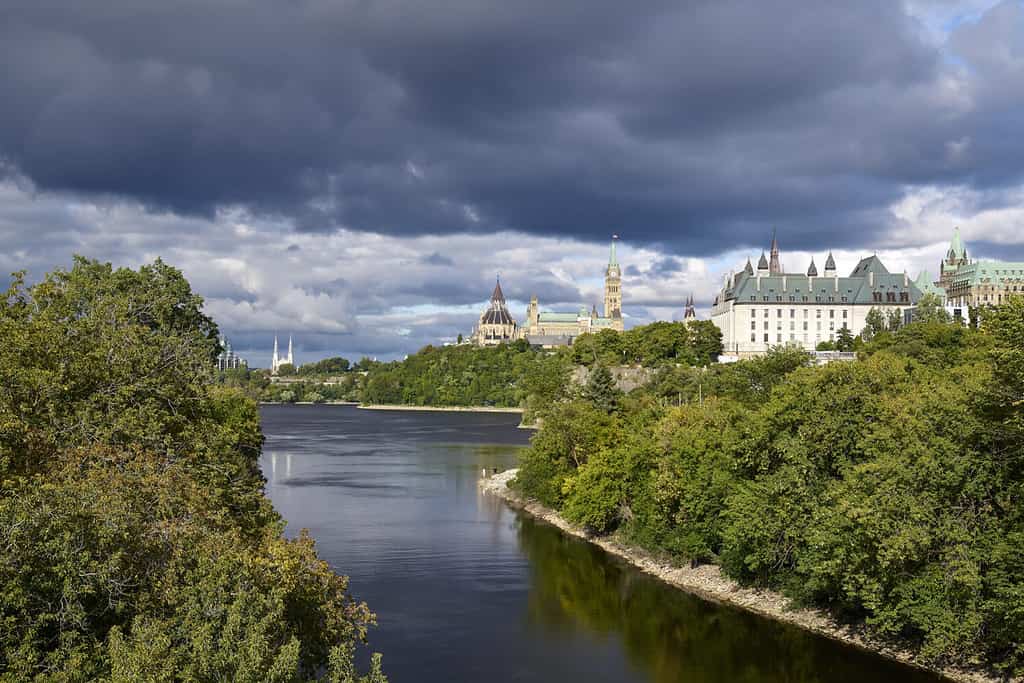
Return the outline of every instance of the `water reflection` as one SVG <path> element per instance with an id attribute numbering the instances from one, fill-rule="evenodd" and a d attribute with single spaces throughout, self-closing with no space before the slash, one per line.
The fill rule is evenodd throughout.
<path id="1" fill-rule="evenodd" d="M 352 591 L 378 614 L 378 625 L 369 632 L 371 647 L 385 653 L 385 668 L 392 683 L 435 681 L 638 683 L 677 681 L 703 682 L 930 681 L 910 670 L 760 618 L 707 604 L 649 578 L 607 556 L 603 551 L 515 513 L 498 499 L 480 494 L 477 483 L 481 470 L 512 467 L 530 434 L 516 429 L 517 415 L 368 412 L 345 406 L 266 406 L 261 411 L 267 440 L 261 463 L 270 497 L 288 523 L 287 534 L 309 527 L 321 557 L 351 577 Z"/>
<path id="2" fill-rule="evenodd" d="M 767 681 L 834 682 L 892 681 L 935 682 L 939 678 L 895 664 L 824 639 L 794 627 L 778 624 L 735 609 L 712 604 L 667 586 L 589 544 L 567 536 L 550 526 L 527 517 L 518 519 L 518 541 L 530 565 L 530 588 L 527 607 L 529 622 L 556 635 L 582 628 L 597 634 L 619 638 L 632 665 L 649 673 L 650 680 L 662 683 L 682 681 L 760 683 Z"/>

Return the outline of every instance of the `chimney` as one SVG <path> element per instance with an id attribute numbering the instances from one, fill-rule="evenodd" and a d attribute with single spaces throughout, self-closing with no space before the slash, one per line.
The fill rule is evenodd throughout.
<path id="1" fill-rule="evenodd" d="M 903 277 L 903 284 L 904 288 L 908 287 L 909 281 L 909 279 L 908 274 L 906 270 L 904 270 Z"/>
<path id="2" fill-rule="evenodd" d="M 873 287 L 874 285 L 874 275 L 873 271 L 869 271 L 869 286 Z"/>
<path id="3" fill-rule="evenodd" d="M 782 290 L 786 292 L 787 286 L 787 279 L 786 275 L 782 275 Z"/>
<path id="4" fill-rule="evenodd" d="M 839 279 L 838 275 L 834 275 L 834 288 L 835 292 L 839 292 Z"/>
<path id="5" fill-rule="evenodd" d="M 760 292 L 761 290 L 761 276 L 759 272 L 756 279 L 757 281 L 757 291 Z"/>

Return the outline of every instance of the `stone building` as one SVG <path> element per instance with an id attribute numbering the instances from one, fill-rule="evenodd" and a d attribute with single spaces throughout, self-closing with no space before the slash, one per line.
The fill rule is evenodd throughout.
<path id="1" fill-rule="evenodd" d="M 527 320 L 520 334 L 532 344 L 547 347 L 569 345 L 577 337 L 582 334 L 608 329 L 623 331 L 621 271 L 616 254 L 616 246 L 617 236 L 613 236 L 608 263 L 605 270 L 603 315 L 599 315 L 595 304 L 589 312 L 583 307 L 574 312 L 541 312 L 538 297 L 532 296 L 527 312 Z"/>
<path id="2" fill-rule="evenodd" d="M 471 342 L 479 346 L 492 346 L 513 341 L 520 336 L 516 322 L 508 311 L 505 298 L 498 280 L 492 293 L 489 305 L 482 313 L 471 337 Z"/>
<path id="3" fill-rule="evenodd" d="M 833 341 L 844 327 L 856 336 L 864 329 L 868 312 L 875 307 L 887 314 L 891 311 L 903 311 L 915 305 L 923 293 L 906 274 L 891 274 L 876 256 L 864 257 L 847 277 L 840 277 L 831 251 L 820 275 L 813 259 L 805 272 L 785 272 L 781 263 L 777 241 L 773 235 L 769 258 L 762 252 L 756 271 L 748 259 L 743 271 L 729 275 L 713 303 L 712 320 L 722 332 L 724 353 L 739 356 L 762 355 L 774 346 L 793 345 L 813 352 L 819 342 Z"/>
<path id="4" fill-rule="evenodd" d="M 278 340 L 275 334 L 274 341 L 273 352 L 271 366 L 271 371 L 273 375 L 277 375 L 281 366 L 288 364 L 294 366 L 292 337 L 289 335 L 287 355 L 279 355 L 278 348 Z"/>
<path id="5" fill-rule="evenodd" d="M 217 357 L 216 364 L 218 370 L 243 369 L 247 367 L 247 361 L 239 356 L 233 349 L 230 342 L 226 337 L 223 336 L 219 339 L 221 350 Z"/>
<path id="6" fill-rule="evenodd" d="M 1024 262 L 992 261 L 971 261 L 961 239 L 959 228 L 955 228 L 947 255 L 940 265 L 940 276 L 935 285 L 943 291 L 947 305 L 963 318 L 967 320 L 969 308 L 986 305 L 998 305 L 1010 296 L 1024 294 Z"/>

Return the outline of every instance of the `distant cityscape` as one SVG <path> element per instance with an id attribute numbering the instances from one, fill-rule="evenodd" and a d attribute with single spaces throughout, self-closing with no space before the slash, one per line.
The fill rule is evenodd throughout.
<path id="1" fill-rule="evenodd" d="M 710 320 L 721 330 L 724 356 L 738 358 L 762 355 L 777 346 L 795 346 L 812 352 L 823 342 L 835 342 L 843 330 L 853 335 L 861 334 L 873 309 L 909 322 L 923 296 L 932 294 L 953 319 L 967 320 L 970 307 L 1002 303 L 1007 296 L 1024 293 L 1024 262 L 971 259 L 958 228 L 954 228 L 949 247 L 938 267 L 936 280 L 924 269 L 912 280 L 907 272 L 891 273 L 876 254 L 861 258 L 847 276 L 840 275 L 833 253 L 828 251 L 820 272 L 813 256 L 805 271 L 785 270 L 777 236 L 773 234 L 767 252 L 762 251 L 755 267 L 749 257 L 741 270 L 728 273 L 710 305 Z M 604 273 L 604 297 L 600 311 L 597 304 L 572 311 L 544 311 L 536 295 L 531 296 L 522 326 L 511 313 L 498 278 L 489 299 L 465 343 L 486 347 L 522 340 L 542 349 L 571 345 L 581 334 L 624 330 L 622 273 L 617 254 L 618 236 L 613 236 Z M 234 352 L 229 341 L 223 337 L 216 367 L 222 370 L 247 367 L 247 362 Z M 269 369 L 276 375 L 284 364 L 294 366 L 293 339 L 289 334 L 287 352 L 281 354 L 275 334 Z M 695 299 L 691 293 L 684 301 L 682 321 L 697 319 Z"/>

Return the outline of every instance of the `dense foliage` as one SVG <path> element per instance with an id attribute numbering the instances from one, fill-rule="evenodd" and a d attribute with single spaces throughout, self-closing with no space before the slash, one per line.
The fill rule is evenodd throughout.
<path id="1" fill-rule="evenodd" d="M 722 350 L 721 332 L 711 321 L 693 321 L 684 322 L 657 322 L 620 332 L 606 329 L 594 334 L 583 334 L 575 340 L 572 347 L 572 359 L 577 364 L 589 366 L 640 365 L 651 368 L 669 364 L 678 364 L 692 366 L 704 366 L 715 361 Z"/>
<path id="2" fill-rule="evenodd" d="M 30 288 L 18 274 L 0 306 L 0 680 L 113 681 L 231 680 L 236 681 L 383 680 L 375 657 L 370 678 L 359 678 L 353 668 L 354 651 L 374 616 L 348 595 L 346 578 L 333 574 L 305 535 L 292 541 L 282 538 L 283 523 L 265 498 L 257 458 L 263 443 L 255 404 L 239 392 L 212 383 L 218 331 L 179 272 L 159 261 L 134 271 L 77 258 L 71 270 L 54 272 Z"/>
<path id="3" fill-rule="evenodd" d="M 1024 675 L 1024 299 L 1017 298 L 999 307 L 980 310 L 978 329 L 964 328 L 935 316 L 906 326 L 877 328 L 856 361 L 812 367 L 804 353 L 778 350 L 763 358 L 699 370 L 666 367 L 647 388 L 617 401 L 610 412 L 604 402 L 576 400 L 555 407 L 523 459 L 516 486 L 597 533 L 617 532 L 634 543 L 687 560 L 719 562 L 727 574 L 743 582 L 779 588 L 799 602 L 825 607 L 841 618 L 864 625 L 876 635 L 915 645 L 925 660 L 937 663 L 984 663 L 1011 675 Z"/>
<path id="4" fill-rule="evenodd" d="M 569 365 L 563 353 L 554 353 L 533 349 L 524 341 L 485 348 L 468 345 L 441 347 L 428 346 L 403 360 L 380 365 L 370 370 L 364 382 L 362 398 L 366 403 L 446 406 L 472 406 L 519 407 L 530 394 L 543 396 L 546 401 L 557 400 L 568 383 Z"/>

